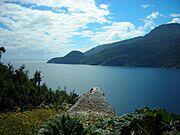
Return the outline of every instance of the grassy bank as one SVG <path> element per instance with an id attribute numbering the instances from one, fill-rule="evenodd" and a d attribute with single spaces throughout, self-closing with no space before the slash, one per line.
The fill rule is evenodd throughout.
<path id="1" fill-rule="evenodd" d="M 102 135 L 105 133 L 109 133 L 109 135 L 120 135 L 126 133 L 126 135 L 134 134 L 137 135 L 152 135 L 150 134 L 157 135 L 180 135 L 180 116 L 172 113 L 166 112 L 165 110 L 157 109 L 153 110 L 146 108 L 142 108 L 144 109 L 139 109 L 132 113 L 122 115 L 122 116 L 111 117 L 103 116 L 98 113 L 94 113 L 75 116 L 70 115 L 70 120 L 68 120 L 69 124 L 61 127 L 57 126 L 57 131 L 61 129 L 62 131 L 68 129 L 72 126 L 72 122 L 74 122 L 78 125 L 76 122 L 80 119 L 79 124 L 80 129 L 86 127 L 85 130 L 90 126 L 94 127 L 93 128 L 90 134 L 93 135 Z M 53 117 L 59 114 L 63 114 L 62 111 L 56 111 L 53 109 L 33 109 L 35 110 L 20 112 L 16 112 L 0 113 L 0 135 L 34 135 L 42 128 L 43 124 L 45 128 L 50 135 L 51 129 L 56 130 L 50 126 L 57 125 L 53 122 L 62 122 L 63 125 L 67 119 L 66 117 L 63 121 L 60 117 L 60 119 L 56 119 L 59 117 Z M 81 128 L 81 122 L 84 125 Z M 47 120 L 51 118 L 51 120 Z M 77 119 L 73 118 L 76 117 Z M 68 131 L 71 132 L 71 130 Z"/>
<path id="2" fill-rule="evenodd" d="M 16 112 L 0 113 L 0 135 L 33 135 L 37 134 L 37 131 L 40 127 L 42 123 L 56 114 L 61 113 L 52 109 L 34 109 L 36 110 L 20 112 Z"/>

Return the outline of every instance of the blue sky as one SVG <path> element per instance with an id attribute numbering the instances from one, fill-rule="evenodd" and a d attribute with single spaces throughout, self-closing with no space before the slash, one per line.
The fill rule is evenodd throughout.
<path id="1" fill-rule="evenodd" d="M 142 36 L 147 33 L 153 28 L 162 24 L 173 23 L 180 23 L 180 0 L 106 0 L 0 0 L 0 46 L 4 46 L 7 51 L 3 58 L 6 59 L 48 59 L 52 57 L 62 56 L 73 50 L 79 50 L 83 52 L 98 45 L 119 41 L 138 36 Z"/>

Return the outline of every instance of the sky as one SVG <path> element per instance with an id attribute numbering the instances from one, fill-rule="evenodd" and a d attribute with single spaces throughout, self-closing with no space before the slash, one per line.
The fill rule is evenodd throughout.
<path id="1" fill-rule="evenodd" d="M 180 0 L 0 0 L 0 46 L 4 46 L 7 50 L 3 57 L 5 59 L 49 59 L 53 57 L 60 57 L 65 55 L 72 50 L 78 50 L 84 52 L 93 47 L 104 44 L 110 43 L 144 35 L 154 28 L 162 24 L 173 23 L 180 23 Z"/>

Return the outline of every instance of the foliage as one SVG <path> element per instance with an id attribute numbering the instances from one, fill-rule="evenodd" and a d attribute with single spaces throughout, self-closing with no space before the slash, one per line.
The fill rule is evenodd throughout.
<path id="1" fill-rule="evenodd" d="M 34 109 L 30 111 L 18 112 L 14 112 L 0 113 L 0 135 L 33 135 L 37 134 L 38 129 L 39 129 L 43 122 L 52 117 L 56 114 L 61 113 L 59 112 L 58 112 L 53 109 Z"/>
<path id="2" fill-rule="evenodd" d="M 180 116 L 170 113 L 169 113 L 164 110 L 158 109 L 154 110 L 150 110 L 148 107 L 143 109 L 139 109 L 134 112 L 135 113 L 125 114 L 119 117 L 110 117 L 104 116 L 102 117 L 97 114 L 87 115 L 85 118 L 80 115 L 76 116 L 76 115 L 71 116 L 65 113 L 55 111 L 54 109 L 34 109 L 31 111 L 18 112 L 14 112 L 0 113 L 0 134 L 3 135 L 33 135 L 37 134 L 42 135 L 48 134 L 49 135 L 53 135 L 60 130 L 66 135 L 72 135 L 70 134 L 77 135 L 75 134 L 82 135 L 129 135 L 158 135 L 157 131 L 161 131 L 162 135 L 180 135 L 180 122 L 179 124 Z M 157 117 L 160 113 L 162 116 L 161 123 L 157 123 Z M 170 121 L 166 121 L 167 117 Z M 155 132 L 153 131 L 158 130 Z"/>
<path id="3" fill-rule="evenodd" d="M 57 115 L 53 118 L 49 120 L 44 124 L 42 126 L 39 130 L 38 133 L 38 135 L 84 135 L 93 134 L 92 131 L 93 131 L 93 127 L 85 128 L 81 122 L 81 118 L 79 117 L 74 117 L 64 113 Z"/>
<path id="4" fill-rule="evenodd" d="M 103 133 L 103 131 L 109 131 L 111 135 L 128 135 L 132 134 L 137 135 L 156 135 L 167 134 L 172 132 L 176 133 L 180 133 L 180 125 L 179 120 L 180 122 L 180 116 L 170 113 L 169 113 L 164 110 L 159 109 L 153 110 L 148 109 L 150 108 L 145 108 L 137 110 L 134 113 L 130 114 L 123 115 L 119 117 L 111 118 L 100 119 L 95 125 L 98 130 L 102 135 Z"/>
<path id="5" fill-rule="evenodd" d="M 41 105 L 42 104 L 46 105 L 59 106 L 63 104 L 63 103 L 74 104 L 77 100 L 79 96 L 74 92 L 73 92 L 69 94 L 64 90 L 59 89 L 55 91 L 54 91 L 46 86 L 46 84 L 41 84 L 42 77 L 40 71 L 36 71 L 34 75 L 34 77 L 29 79 L 28 74 L 28 70 L 25 70 L 25 66 L 23 65 L 19 68 L 18 69 L 14 69 L 12 65 L 9 64 L 8 66 L 1 64 L 0 65 L 0 110 L 1 112 L 14 111 L 18 109 L 25 110 L 29 109 L 34 108 Z"/>
<path id="6" fill-rule="evenodd" d="M 44 134 L 53 135 L 78 135 L 76 134 L 83 135 L 85 134 L 89 135 L 173 135 L 180 134 L 180 116 L 173 114 L 161 109 L 156 109 L 152 110 L 148 108 L 142 108 L 144 109 L 139 109 L 134 112 L 135 113 L 125 114 L 119 117 L 109 117 L 104 115 L 103 117 L 97 114 L 95 115 L 85 115 L 85 116 L 78 114 L 80 115 L 73 115 L 69 116 L 68 114 L 64 114 L 58 115 L 55 117 L 51 119 L 44 124 L 39 131 L 39 135 L 46 135 Z M 85 128 L 86 132 L 86 133 L 84 131 Z"/>
<path id="7" fill-rule="evenodd" d="M 4 47 L 0 47 L 0 60 L 1 58 L 2 53 L 5 53 L 6 51 Z"/>

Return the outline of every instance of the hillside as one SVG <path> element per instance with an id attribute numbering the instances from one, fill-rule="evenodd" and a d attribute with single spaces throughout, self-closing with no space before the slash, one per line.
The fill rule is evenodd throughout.
<path id="1" fill-rule="evenodd" d="M 76 58 L 76 54 L 72 56 L 73 55 L 70 56 L 69 54 L 61 58 L 55 58 L 55 62 L 54 60 L 53 63 L 60 63 L 73 64 L 75 63 L 72 63 L 77 60 L 76 64 L 88 64 L 93 65 L 116 66 L 128 66 L 151 67 L 180 67 L 180 24 L 166 24 L 158 27 L 157 27 L 143 37 L 139 37 L 110 44 L 102 45 L 96 47 L 84 53 L 84 56 L 82 52 L 80 57 Z M 47 63 L 52 63 L 52 58 L 49 62 Z M 72 62 L 68 59 L 73 59 L 74 61 Z"/>
<path id="2" fill-rule="evenodd" d="M 82 52 L 78 51 L 73 51 L 71 52 L 65 56 L 64 57 L 60 57 L 52 58 L 52 59 L 48 61 L 48 63 L 52 63 L 67 64 L 81 64 L 82 60 L 84 60 L 86 56 Z"/>
<path id="3" fill-rule="evenodd" d="M 100 52 L 106 49 L 107 49 L 121 45 L 126 45 L 134 42 L 139 41 L 143 38 L 140 36 L 141 37 L 137 37 L 130 39 L 117 42 L 108 44 L 100 45 L 89 50 L 84 53 L 86 56 L 91 56 Z"/>

